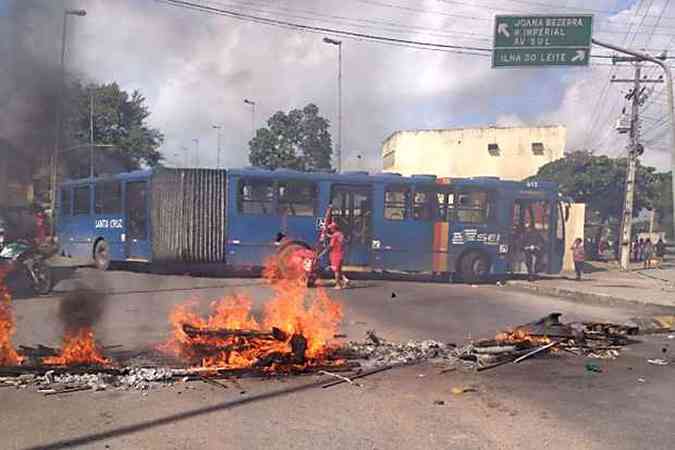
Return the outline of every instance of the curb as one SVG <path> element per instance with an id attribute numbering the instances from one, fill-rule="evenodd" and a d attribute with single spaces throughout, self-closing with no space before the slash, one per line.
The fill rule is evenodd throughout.
<path id="1" fill-rule="evenodd" d="M 619 306 L 623 305 L 636 306 L 650 306 L 675 310 L 675 306 L 671 304 L 662 304 L 614 296 L 606 294 L 583 292 L 570 289 L 546 286 L 537 285 L 521 281 L 508 281 L 506 286 L 512 289 L 530 292 L 535 292 L 539 294 L 562 298 L 573 302 L 597 304 L 605 306 Z"/>

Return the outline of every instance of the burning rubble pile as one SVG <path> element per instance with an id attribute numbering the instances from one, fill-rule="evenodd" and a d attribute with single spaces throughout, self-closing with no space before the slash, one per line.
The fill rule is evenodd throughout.
<path id="1" fill-rule="evenodd" d="M 515 329 L 497 334 L 494 339 L 488 339 L 472 342 L 456 349 L 453 354 L 467 367 L 481 371 L 509 363 L 516 363 L 545 352 L 564 352 L 579 356 L 601 359 L 613 359 L 619 356 L 622 347 L 635 342 L 630 336 L 638 335 L 638 327 L 596 322 L 578 322 L 566 324 L 560 322 L 561 313 L 553 313 L 541 319 L 515 328 Z"/>

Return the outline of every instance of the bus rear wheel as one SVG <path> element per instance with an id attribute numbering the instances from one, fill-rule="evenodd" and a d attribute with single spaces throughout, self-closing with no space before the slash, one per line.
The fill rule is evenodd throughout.
<path id="1" fill-rule="evenodd" d="M 94 248 L 94 264 L 97 269 L 104 271 L 108 269 L 110 265 L 110 257 L 108 245 L 105 240 L 99 240 L 96 244 Z"/>
<path id="2" fill-rule="evenodd" d="M 461 259 L 460 268 L 460 275 L 463 282 L 470 283 L 474 283 L 484 281 L 487 277 L 490 267 L 488 258 L 482 253 L 473 251 L 468 253 Z"/>

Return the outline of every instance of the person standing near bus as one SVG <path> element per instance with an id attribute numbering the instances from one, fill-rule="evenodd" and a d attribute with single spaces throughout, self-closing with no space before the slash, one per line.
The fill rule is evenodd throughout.
<path id="1" fill-rule="evenodd" d="M 583 268 L 586 256 L 584 247 L 583 242 L 581 238 L 577 238 L 574 242 L 571 248 L 574 264 L 576 275 L 576 280 L 580 280 L 583 272 Z"/>
<path id="2" fill-rule="evenodd" d="M 523 237 L 523 248 L 525 255 L 529 281 L 534 281 L 537 271 L 538 260 L 541 256 L 542 251 L 545 243 L 540 233 L 536 231 L 532 225 L 528 224 Z"/>
<path id="3" fill-rule="evenodd" d="M 341 289 L 348 286 L 349 281 L 346 276 L 343 275 L 342 270 L 344 255 L 344 235 L 340 230 L 337 224 L 333 222 L 328 225 L 327 228 L 329 240 L 329 256 L 332 269 L 335 275 L 335 289 Z"/>

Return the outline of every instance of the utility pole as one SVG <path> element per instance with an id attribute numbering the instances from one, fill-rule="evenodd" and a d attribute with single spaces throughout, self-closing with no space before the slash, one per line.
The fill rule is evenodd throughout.
<path id="1" fill-rule="evenodd" d="M 195 166 L 198 167 L 199 165 L 199 140 L 198 138 L 194 138 L 193 141 L 195 144 Z"/>
<path id="2" fill-rule="evenodd" d="M 633 84 L 633 89 L 627 98 L 632 100 L 630 135 L 630 146 L 625 184 L 625 191 L 621 228 L 621 236 L 620 265 L 623 270 L 628 270 L 630 261 L 631 232 L 635 186 L 635 180 L 638 160 L 639 146 L 639 125 L 640 89 L 640 81 L 641 67 L 640 62 L 635 62 L 635 78 L 632 80 Z M 626 82 L 629 80 L 619 80 L 613 79 L 612 82 Z"/>
<path id="3" fill-rule="evenodd" d="M 671 174 L 673 181 L 672 185 L 673 199 L 673 215 L 675 219 L 675 110 L 675 102 L 673 90 L 673 82 L 672 73 L 669 64 L 662 58 L 657 58 L 645 53 L 633 50 L 627 49 L 611 44 L 592 39 L 592 42 L 596 45 L 606 48 L 632 56 L 638 60 L 643 61 L 648 61 L 659 65 L 664 71 L 666 78 L 666 88 L 668 113 L 671 125 Z M 673 224 L 675 228 L 675 220 L 674 219 Z"/>

